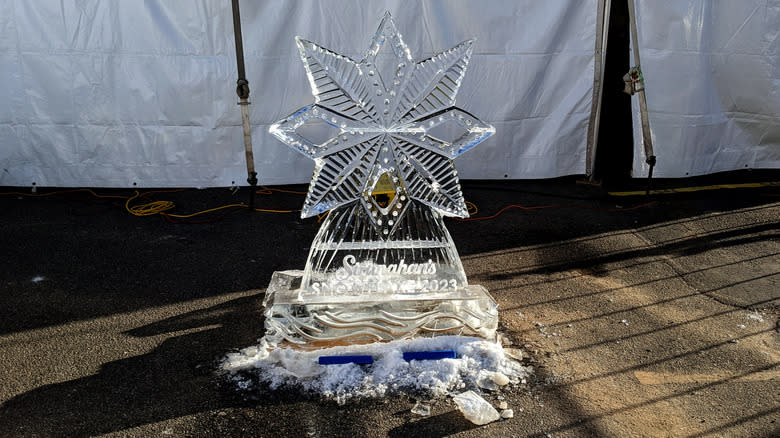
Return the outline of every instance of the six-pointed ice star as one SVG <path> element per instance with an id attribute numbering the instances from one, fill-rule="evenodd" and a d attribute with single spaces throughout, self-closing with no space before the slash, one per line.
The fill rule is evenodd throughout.
<path id="1" fill-rule="evenodd" d="M 389 181 L 399 199 L 411 198 L 427 205 L 448 216 L 467 217 L 468 213 L 452 159 L 475 146 L 494 133 L 494 128 L 453 105 L 472 51 L 473 40 L 469 40 L 423 61 L 414 62 L 390 15 L 386 13 L 363 60 L 357 62 L 296 36 L 297 43 L 315 99 L 315 104 L 305 107 L 271 126 L 270 132 L 282 141 L 315 161 L 314 175 L 302 211 L 301 217 L 309 217 L 357 201 L 376 216 L 377 204 L 371 201 L 370 195 L 380 180 Z M 336 135 L 318 145 L 300 134 L 298 128 L 317 119 L 331 126 Z M 387 44 L 393 50 L 389 56 L 394 60 L 392 77 L 382 77 L 376 65 L 380 51 Z M 449 142 L 430 135 L 430 129 L 453 123 L 462 134 Z"/>

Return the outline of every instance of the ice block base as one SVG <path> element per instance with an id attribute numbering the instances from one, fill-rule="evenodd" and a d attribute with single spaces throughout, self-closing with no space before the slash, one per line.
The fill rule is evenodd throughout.
<path id="1" fill-rule="evenodd" d="M 304 348 L 320 348 L 332 346 L 396 340 L 424 336 L 449 335 L 477 336 L 494 340 L 498 322 L 497 304 L 483 286 L 474 285 L 443 291 L 432 291 L 421 293 L 367 293 L 356 294 L 344 293 L 327 295 L 308 294 L 300 288 L 303 271 L 276 271 L 273 276 L 264 300 L 265 312 L 266 341 L 273 345 L 292 345 Z"/>

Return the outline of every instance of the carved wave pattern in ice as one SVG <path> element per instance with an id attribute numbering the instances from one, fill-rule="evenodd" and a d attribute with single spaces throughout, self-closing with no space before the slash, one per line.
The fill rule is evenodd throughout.
<path id="1" fill-rule="evenodd" d="M 497 314 L 494 306 L 476 301 L 462 302 L 423 302 L 417 301 L 412 304 L 397 303 L 391 310 L 376 309 L 372 312 L 367 312 L 364 304 L 350 306 L 342 305 L 336 310 L 327 305 L 315 311 L 314 306 L 277 306 L 274 315 L 267 315 L 266 324 L 267 329 L 266 338 L 276 343 L 287 341 L 296 344 L 306 344 L 311 347 L 316 347 L 318 343 L 338 342 L 343 343 L 355 343 L 380 341 L 446 334 L 450 335 L 481 336 L 496 330 Z M 431 309 L 426 311 L 426 305 Z"/>

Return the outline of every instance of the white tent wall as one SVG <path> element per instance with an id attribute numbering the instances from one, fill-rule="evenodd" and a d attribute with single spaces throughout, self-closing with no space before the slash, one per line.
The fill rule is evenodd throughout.
<path id="1" fill-rule="evenodd" d="M 660 177 L 685 177 L 746 168 L 780 168 L 780 0 L 693 0 L 666 2 L 637 1 L 636 5 L 638 44 L 645 84 L 654 148 L 657 160 L 653 175 Z M 647 176 L 637 101 L 634 99 L 634 176 Z"/>
<path id="2" fill-rule="evenodd" d="M 119 187 L 224 186 L 246 181 L 240 113 L 235 92 L 236 69 L 230 1 L 144 1 L 0 0 L 0 173 L 0 185 Z M 463 178 L 538 178 L 585 173 L 587 133 L 592 101 L 597 0 L 415 1 L 241 1 L 243 39 L 249 80 L 255 159 L 260 184 L 302 183 L 310 179 L 313 163 L 269 136 L 268 125 L 313 101 L 293 38 L 296 34 L 360 60 L 385 10 L 393 15 L 415 59 L 421 59 L 471 37 L 478 37 L 470 67 L 459 93 L 459 106 L 496 126 L 497 134 L 456 163 Z"/>

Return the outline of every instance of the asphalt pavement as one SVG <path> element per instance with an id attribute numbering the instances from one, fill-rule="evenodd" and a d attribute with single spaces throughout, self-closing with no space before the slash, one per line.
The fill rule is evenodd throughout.
<path id="1" fill-rule="evenodd" d="M 273 271 L 301 268 L 318 226 L 317 218 L 300 220 L 296 213 L 249 212 L 239 207 L 188 218 L 130 215 L 124 206 L 133 190 L 95 190 L 101 197 L 82 191 L 32 197 L 29 188 L 0 188 L 0 396 L 0 436 L 389 436 L 393 437 L 472 436 L 660 436 L 689 437 L 712 436 L 767 437 L 780 436 L 780 336 L 778 329 L 780 294 L 780 185 L 657 195 L 610 196 L 604 188 L 581 183 L 576 177 L 541 181 L 464 181 L 464 196 L 478 208 L 475 218 L 486 218 L 513 204 L 494 219 L 446 222 L 457 245 L 470 283 L 484 285 L 500 304 L 500 332 L 526 355 L 524 362 L 536 371 L 527 383 L 484 395 L 492 403 L 502 397 L 515 412 L 514 418 L 478 427 L 465 420 L 449 399 L 434 400 L 427 418 L 410 413 L 415 400 L 411 395 L 338 403 L 288 391 L 261 390 L 249 395 L 237 391 L 217 369 L 224 354 L 254 344 L 263 335 L 262 298 Z M 247 200 L 248 188 L 156 192 L 131 201 L 132 205 L 158 200 L 175 203 L 170 213 L 184 214 Z M 755 174 L 656 182 L 656 188 L 780 180 L 777 171 Z M 268 190 L 255 196 L 258 209 L 293 210 L 301 207 L 303 195 Z M 304 185 L 281 188 L 305 192 Z M 37 195 L 61 190 L 38 188 Z"/>

